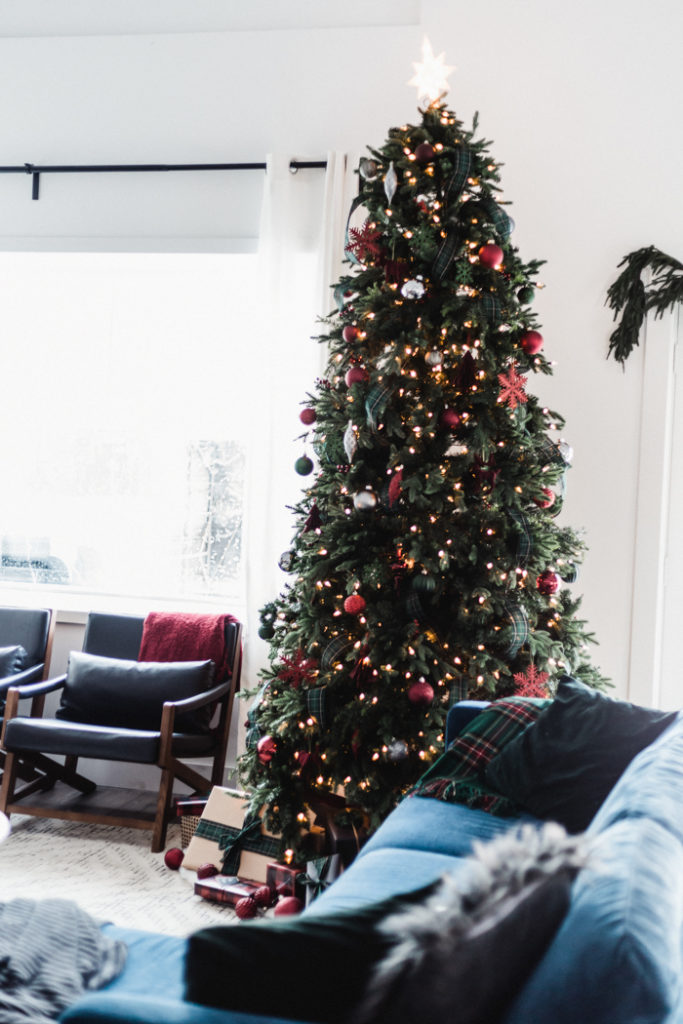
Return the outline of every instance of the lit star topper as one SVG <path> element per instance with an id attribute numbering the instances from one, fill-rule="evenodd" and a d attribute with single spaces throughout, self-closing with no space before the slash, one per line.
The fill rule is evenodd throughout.
<path id="1" fill-rule="evenodd" d="M 425 36 L 422 47 L 422 62 L 412 62 L 416 75 L 407 83 L 416 87 L 418 91 L 418 102 L 433 104 L 445 94 L 449 88 L 447 78 L 455 68 L 445 64 L 445 54 L 434 55 L 429 41 Z"/>

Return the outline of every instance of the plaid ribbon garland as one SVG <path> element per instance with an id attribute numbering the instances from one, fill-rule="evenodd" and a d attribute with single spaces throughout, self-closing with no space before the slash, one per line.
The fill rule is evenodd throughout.
<path id="1" fill-rule="evenodd" d="M 529 630 L 528 617 L 525 609 L 523 606 L 506 601 L 505 609 L 511 621 L 511 636 L 509 644 L 506 650 L 507 656 L 514 657 L 528 639 L 529 635 Z"/>
<path id="2" fill-rule="evenodd" d="M 471 166 L 471 153 L 468 147 L 464 144 L 460 146 L 450 155 L 453 163 L 453 170 L 446 184 L 444 198 L 446 202 L 454 202 L 460 196 L 469 175 Z"/>
<path id="3" fill-rule="evenodd" d="M 360 266 L 361 262 L 350 247 L 350 224 L 352 216 L 355 211 L 364 202 L 364 196 L 360 194 L 354 198 L 351 204 L 347 218 L 345 230 L 344 243 L 344 254 L 350 263 Z"/>
<path id="4" fill-rule="evenodd" d="M 267 857 L 275 857 L 279 850 L 279 841 L 274 837 L 262 834 L 260 817 L 252 815 L 246 818 L 241 829 L 203 818 L 198 823 L 195 835 L 217 843 L 219 850 L 223 852 L 221 873 L 227 875 L 237 875 L 242 851 L 254 852 Z"/>
<path id="5" fill-rule="evenodd" d="M 394 389 L 392 385 L 388 384 L 376 385 L 370 390 L 365 403 L 367 418 L 371 429 L 376 430 L 381 416 Z"/>
<path id="6" fill-rule="evenodd" d="M 306 694 L 306 701 L 308 714 L 316 719 L 321 727 L 325 729 L 327 722 L 327 686 L 321 686 L 309 690 Z"/>
<path id="7" fill-rule="evenodd" d="M 507 239 L 511 233 L 512 229 L 512 223 L 510 217 L 493 199 L 488 200 L 482 200 L 482 205 L 485 208 L 488 218 L 493 225 L 497 232 L 503 239 Z"/>
<path id="8" fill-rule="evenodd" d="M 354 641 L 344 636 L 337 636 L 327 646 L 322 655 L 321 664 L 324 669 L 328 669 L 348 651 L 353 648 Z"/>
<path id="9" fill-rule="evenodd" d="M 457 673 L 452 680 L 449 691 L 449 707 L 463 700 L 467 699 L 469 689 L 466 677 L 461 673 Z"/>
<path id="10" fill-rule="evenodd" d="M 545 437 L 539 446 L 537 452 L 538 456 L 538 460 L 541 465 L 557 465 L 566 466 L 565 460 L 558 445 L 549 438 Z"/>
<path id="11" fill-rule="evenodd" d="M 416 619 L 420 621 L 424 621 L 426 617 L 425 611 L 418 594 L 414 592 L 411 592 L 406 599 L 406 608 L 411 618 Z"/>
<path id="12" fill-rule="evenodd" d="M 531 555 L 533 547 L 531 533 L 529 529 L 529 521 L 523 512 L 511 508 L 509 511 L 510 516 L 518 527 L 519 533 L 516 555 L 517 560 L 522 568 L 526 566 Z"/>
<path id="13" fill-rule="evenodd" d="M 270 683 L 266 683 L 261 686 L 258 692 L 253 703 L 247 713 L 246 749 L 250 750 L 255 748 L 259 740 L 263 735 L 263 731 L 257 721 L 258 710 L 263 698 L 269 687 Z"/>
<path id="14" fill-rule="evenodd" d="M 444 240 L 438 251 L 434 261 L 432 269 L 435 277 L 439 281 L 443 279 L 459 248 L 461 243 L 459 235 L 456 231 L 451 231 Z"/>
<path id="15" fill-rule="evenodd" d="M 499 299 L 493 294 L 487 293 L 482 296 L 480 306 L 483 317 L 491 324 L 498 323 L 501 319 L 501 305 Z"/>

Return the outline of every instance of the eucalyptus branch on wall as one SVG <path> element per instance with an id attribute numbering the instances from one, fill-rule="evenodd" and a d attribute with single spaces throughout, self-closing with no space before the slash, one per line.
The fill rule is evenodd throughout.
<path id="1" fill-rule="evenodd" d="M 633 349 L 638 345 L 641 326 L 647 314 L 653 309 L 655 316 L 661 317 L 666 310 L 683 301 L 683 263 L 657 249 L 654 245 L 637 250 L 623 258 L 619 266 L 626 264 L 625 268 L 608 290 L 607 304 L 614 310 L 614 319 L 620 318 L 617 326 L 610 337 L 608 355 L 613 354 L 615 359 L 623 364 Z M 650 270 L 650 279 L 647 285 L 642 281 L 646 270 Z"/>

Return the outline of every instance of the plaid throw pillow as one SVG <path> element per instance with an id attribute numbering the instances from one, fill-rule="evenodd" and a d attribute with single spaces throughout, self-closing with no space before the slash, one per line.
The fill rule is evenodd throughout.
<path id="1" fill-rule="evenodd" d="M 552 703 L 551 699 L 516 697 L 512 696 L 494 701 L 471 721 L 451 744 L 449 748 L 452 758 L 459 766 L 461 775 L 480 774 L 488 764 L 503 748 L 507 744 L 536 720 L 545 708 Z"/>

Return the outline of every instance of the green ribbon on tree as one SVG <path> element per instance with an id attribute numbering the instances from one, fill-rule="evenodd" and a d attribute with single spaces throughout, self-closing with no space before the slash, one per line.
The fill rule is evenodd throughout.
<path id="1" fill-rule="evenodd" d="M 432 268 L 434 276 L 438 280 L 442 280 L 445 275 L 461 245 L 461 240 L 457 230 L 452 230 L 444 240 L 437 253 Z"/>
<path id="2" fill-rule="evenodd" d="M 347 651 L 352 649 L 354 645 L 354 640 L 342 635 L 336 637 L 328 644 L 323 653 L 321 659 L 321 666 L 326 669 L 331 668 L 335 661 L 340 660 Z"/>
<path id="3" fill-rule="evenodd" d="M 446 203 L 450 203 L 456 201 L 459 197 L 465 185 L 470 172 L 472 159 L 470 150 L 466 145 L 462 144 L 451 153 L 449 155 L 453 164 L 453 170 L 451 175 L 446 184 L 444 198 Z"/>
<path id="4" fill-rule="evenodd" d="M 247 713 L 247 729 L 245 741 L 247 749 L 255 749 L 259 740 L 263 735 L 263 731 L 257 721 L 258 710 L 271 683 L 266 682 L 259 690 L 253 703 Z"/>
<path id="5" fill-rule="evenodd" d="M 499 299 L 494 295 L 490 293 L 484 293 L 481 298 L 480 306 L 482 314 L 489 323 L 495 324 L 501 321 L 501 305 Z"/>
<path id="6" fill-rule="evenodd" d="M 354 199 L 351 204 L 347 218 L 345 229 L 344 244 L 344 253 L 349 262 L 355 265 L 361 266 L 362 264 L 350 247 L 350 224 L 351 218 L 356 209 L 363 204 L 365 198 L 363 194 L 359 194 Z"/>
<path id="7" fill-rule="evenodd" d="M 411 591 L 406 600 L 406 606 L 409 616 L 420 621 L 425 621 L 427 617 L 419 595 L 420 594 Z"/>
<path id="8" fill-rule="evenodd" d="M 506 600 L 504 608 L 511 621 L 511 630 L 510 641 L 505 653 L 509 657 L 515 657 L 521 648 L 528 639 L 529 635 L 529 630 L 528 617 L 525 608 L 521 605 L 507 601 Z"/>
<path id="9" fill-rule="evenodd" d="M 490 221 L 502 239 L 506 240 L 512 232 L 512 223 L 510 218 L 506 212 L 492 199 L 482 199 L 481 203 L 485 210 Z"/>
<path id="10" fill-rule="evenodd" d="M 369 425 L 372 430 L 377 430 L 381 416 L 388 403 L 390 397 L 394 389 L 393 384 L 383 384 L 381 385 L 376 385 L 370 390 L 366 399 L 365 406 Z"/>
<path id="11" fill-rule="evenodd" d="M 546 436 L 537 450 L 539 464 L 544 465 L 559 465 L 566 466 L 567 464 L 557 443 Z"/>
<path id="12" fill-rule="evenodd" d="M 307 691 L 306 696 L 307 711 L 309 715 L 315 717 L 321 727 L 325 728 L 327 724 L 327 686 L 320 686 Z"/>
<path id="13" fill-rule="evenodd" d="M 532 536 L 529 527 L 529 521 L 524 513 L 514 509 L 510 509 L 509 514 L 517 526 L 519 533 L 516 555 L 517 560 L 522 568 L 526 566 L 533 550 Z"/>

